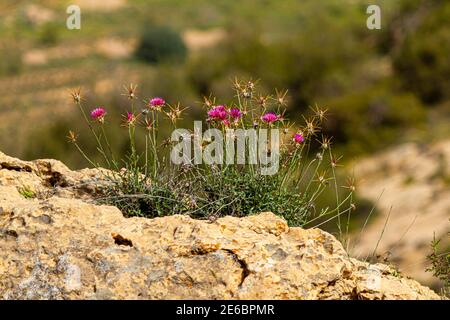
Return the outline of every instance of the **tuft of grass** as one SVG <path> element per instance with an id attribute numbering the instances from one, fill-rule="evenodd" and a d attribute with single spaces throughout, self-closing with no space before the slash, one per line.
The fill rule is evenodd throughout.
<path id="1" fill-rule="evenodd" d="M 319 225 L 333 220 L 337 221 L 339 233 L 348 232 L 350 224 L 350 213 L 354 210 L 353 195 L 355 191 L 354 179 L 349 179 L 343 190 L 337 180 L 338 161 L 342 158 L 332 154 L 332 139 L 321 134 L 321 128 L 328 112 L 316 106 L 303 116 L 302 124 L 298 125 L 288 120 L 285 111 L 287 103 L 287 91 L 276 91 L 270 95 L 264 95 L 257 91 L 257 81 L 243 81 L 235 79 L 233 83 L 236 98 L 223 106 L 213 96 L 205 97 L 203 105 L 208 116 L 204 124 L 209 129 L 217 129 L 225 138 L 231 129 L 255 129 L 259 136 L 263 129 L 280 131 L 279 152 L 279 170 L 273 175 L 262 175 L 264 165 L 260 163 L 230 164 L 225 163 L 195 164 L 192 159 L 178 166 L 169 161 L 167 156 L 172 146 L 179 142 L 160 136 L 161 128 L 170 126 L 175 130 L 185 108 L 178 104 L 169 104 L 159 98 L 145 100 L 141 102 L 137 99 L 136 86 L 132 85 L 126 86 L 124 95 L 129 99 L 130 104 L 127 114 L 123 115 L 122 127 L 129 140 L 127 153 L 119 155 L 115 154 L 105 128 L 112 120 L 106 109 L 102 107 L 102 115 L 90 117 L 83 105 L 81 90 L 72 91 L 72 97 L 77 105 L 97 146 L 101 161 L 97 161 L 84 151 L 79 144 L 77 134 L 70 130 L 68 138 L 88 163 L 95 167 L 103 166 L 109 169 L 108 178 L 112 181 L 111 186 L 97 202 L 117 206 L 127 217 L 138 216 L 151 218 L 174 214 L 186 214 L 199 219 L 214 219 L 228 215 L 241 217 L 265 211 L 271 211 L 285 218 L 291 226 Z M 317 208 L 318 199 L 327 191 L 335 197 L 332 206 Z M 214 140 L 201 136 L 197 142 L 202 150 L 207 149 Z M 225 118 L 214 118 L 211 114 L 219 105 L 225 113 Z M 254 155 L 262 150 L 254 150 L 246 145 L 246 155 Z M 197 133 L 186 129 L 187 136 L 194 137 Z M 264 152 L 272 153 L 270 141 Z M 154 100 L 162 101 L 160 105 L 151 105 Z M 227 151 L 224 147 L 223 159 L 227 159 Z M 232 117 L 232 109 L 240 115 Z M 272 122 L 267 117 L 276 117 Z M 237 143 L 234 136 L 231 141 Z"/>
<path id="2" fill-rule="evenodd" d="M 19 188 L 18 189 L 19 193 L 25 198 L 27 199 L 31 199 L 36 197 L 36 196 L 35 192 L 30 188 L 32 187 L 27 186 L 23 186 Z"/>

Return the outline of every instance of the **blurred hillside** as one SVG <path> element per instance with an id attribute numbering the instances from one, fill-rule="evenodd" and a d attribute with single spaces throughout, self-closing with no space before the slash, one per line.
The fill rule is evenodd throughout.
<path id="1" fill-rule="evenodd" d="M 289 90 L 291 119 L 298 117 L 316 103 L 331 110 L 327 131 L 334 136 L 347 157 L 376 150 L 398 142 L 434 139 L 448 135 L 450 54 L 450 2 L 437 0 L 377 1 L 382 11 L 382 30 L 366 29 L 366 1 L 353 0 L 303 1 L 291 0 L 197 1 L 165 0 L 51 1 L 20 1 L 4 0 L 0 6 L 0 145 L 2 150 L 12 155 L 28 158 L 51 157 L 60 159 L 74 167 L 81 167 L 86 165 L 64 140 L 69 124 L 76 129 L 75 111 L 68 97 L 68 89 L 80 86 L 85 87 L 87 106 L 104 105 L 109 109 L 119 110 L 127 104 L 119 98 L 122 85 L 132 82 L 139 84 L 141 98 L 162 95 L 170 102 L 178 101 L 192 108 L 190 116 L 199 118 L 201 96 L 213 92 L 225 104 L 231 95 L 230 82 L 233 77 L 260 79 L 263 88 L 285 88 Z M 161 60 L 150 64 L 135 57 L 134 52 L 146 31 L 163 29 L 179 34 L 188 48 L 187 58 L 177 62 Z M 81 30 L 69 30 L 65 27 L 66 7 L 70 3 L 81 7 Z M 155 35 L 157 45 L 165 45 L 164 34 Z M 120 135 L 116 134 L 118 140 L 117 148 L 121 148 Z"/>
<path id="2" fill-rule="evenodd" d="M 437 143 L 427 144 L 406 143 L 362 160 L 355 164 L 355 173 L 360 179 L 358 186 L 358 194 L 377 203 L 378 214 L 363 231 L 359 231 L 354 234 L 352 255 L 359 257 L 370 257 L 373 253 L 386 262 L 393 263 L 398 267 L 400 272 L 432 287 L 438 291 L 443 284 L 429 272 L 425 272 L 431 263 L 425 258 L 430 252 L 430 244 L 434 237 L 440 240 L 441 254 L 450 254 L 450 140 L 444 140 Z"/>

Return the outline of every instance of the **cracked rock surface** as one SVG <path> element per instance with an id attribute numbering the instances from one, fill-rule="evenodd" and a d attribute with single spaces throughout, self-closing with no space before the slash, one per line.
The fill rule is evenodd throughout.
<path id="1" fill-rule="evenodd" d="M 180 215 L 152 219 L 140 218 L 125 218 L 116 207 L 93 205 L 90 195 L 95 194 L 104 182 L 99 170 L 72 171 L 56 160 L 23 161 L 0 154 L 0 299 L 440 299 L 433 291 L 413 280 L 400 277 L 389 267 L 381 264 L 372 265 L 349 257 L 338 240 L 320 229 L 289 228 L 284 220 L 270 212 L 244 218 L 224 217 L 213 222 L 196 220 Z M 32 189 L 37 196 L 33 198 L 24 197 L 19 190 L 25 186 Z"/>

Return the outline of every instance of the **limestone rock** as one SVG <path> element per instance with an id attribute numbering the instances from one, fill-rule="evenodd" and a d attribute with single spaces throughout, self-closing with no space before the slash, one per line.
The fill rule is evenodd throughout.
<path id="1" fill-rule="evenodd" d="M 56 160 L 23 161 L 0 154 L 0 299 L 440 299 L 434 292 L 413 280 L 400 277 L 390 267 L 380 264 L 372 265 L 349 257 L 340 243 L 331 235 L 319 229 L 289 228 L 284 220 L 271 213 L 264 213 L 243 218 L 229 217 L 220 218 L 213 222 L 192 219 L 182 214 L 153 219 L 139 218 L 125 218 L 116 207 L 94 205 L 89 196 L 98 192 L 96 184 L 104 182 L 99 170 L 72 171 Z M 24 197 L 19 191 L 23 183 L 40 191 L 35 198 Z"/>
<path id="2" fill-rule="evenodd" d="M 43 159 L 32 161 L 24 161 L 16 158 L 10 157 L 0 152 L 0 186 L 14 186 L 19 189 L 28 188 L 34 193 L 43 193 L 47 195 L 55 195 L 61 197 L 93 198 L 91 196 L 100 193 L 110 182 L 111 174 L 105 169 L 85 169 L 77 171 L 72 171 L 59 161 L 51 159 Z"/>

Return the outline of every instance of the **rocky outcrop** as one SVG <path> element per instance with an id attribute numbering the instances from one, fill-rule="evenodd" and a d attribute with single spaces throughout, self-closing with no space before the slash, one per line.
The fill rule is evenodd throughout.
<path id="1" fill-rule="evenodd" d="M 99 170 L 72 171 L 56 160 L 22 161 L 0 154 L 0 298 L 5 299 L 439 299 L 434 292 L 413 280 L 401 277 L 390 267 L 380 264 L 372 265 L 349 257 L 339 242 L 331 235 L 319 229 L 289 228 L 284 220 L 271 213 L 263 213 L 245 218 L 223 217 L 212 222 L 196 220 L 180 215 L 152 219 L 140 218 L 125 218 L 116 207 L 95 205 L 91 198 L 105 182 Z M 33 192 L 23 193 L 24 186 Z"/>

